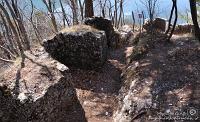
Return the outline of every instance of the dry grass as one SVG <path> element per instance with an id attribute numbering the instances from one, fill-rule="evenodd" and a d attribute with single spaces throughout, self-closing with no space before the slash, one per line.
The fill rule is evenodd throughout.
<path id="1" fill-rule="evenodd" d="M 73 32 L 86 31 L 92 31 L 93 32 L 100 31 L 90 26 L 86 25 L 76 25 L 74 26 L 73 26 L 69 28 L 65 28 L 60 31 L 62 33 L 69 32 Z"/>
<path id="2" fill-rule="evenodd" d="M 98 32 L 99 30 L 87 25 L 73 25 L 75 26 L 68 27 L 63 29 L 58 32 L 58 34 L 61 33 L 66 33 L 81 32 L 89 32 L 87 31 L 94 32 Z M 53 39 L 56 35 L 57 34 L 52 34 L 52 35 L 48 37 L 48 41 L 49 40 Z"/>

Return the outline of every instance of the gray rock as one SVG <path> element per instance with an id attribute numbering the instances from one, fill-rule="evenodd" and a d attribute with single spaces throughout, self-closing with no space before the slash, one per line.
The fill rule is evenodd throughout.
<path id="1" fill-rule="evenodd" d="M 69 72 L 64 75 L 55 67 L 59 62 L 56 61 L 50 58 L 45 58 L 41 56 L 36 57 L 27 52 L 26 55 L 32 60 L 26 59 L 25 62 L 25 67 L 21 69 L 17 66 L 13 66 L 9 69 L 6 70 L 1 81 L 0 88 L 0 122 L 29 122 L 27 121 L 35 122 L 61 122 L 82 121 L 86 121 L 85 118 L 84 112 L 77 98 L 75 89 L 73 87 L 70 82 L 71 76 Z M 79 111 L 78 114 L 74 114 L 74 110 Z M 16 79 L 16 73 L 20 76 Z"/>
<path id="2" fill-rule="evenodd" d="M 133 32 L 133 28 L 132 27 L 128 25 L 125 25 L 123 26 L 120 28 L 119 27 L 119 32 L 121 36 L 120 37 L 120 45 L 123 45 L 131 43 L 132 40 L 130 39 L 133 38 L 134 34 Z"/>
<path id="3" fill-rule="evenodd" d="M 106 19 L 102 17 L 96 17 L 92 18 L 86 18 L 84 21 L 85 24 L 88 25 L 89 25 L 97 29 L 105 31 L 107 39 L 107 43 L 108 47 L 113 48 L 117 48 L 117 45 L 119 41 L 120 35 L 117 33 L 115 33 L 114 28 L 112 24 L 112 21 L 108 19 Z"/>
<path id="4" fill-rule="evenodd" d="M 190 33 L 194 33 L 194 25 L 190 24 L 180 24 L 182 25 L 178 25 L 175 27 L 174 34 L 183 34 Z"/>
<path id="5" fill-rule="evenodd" d="M 114 115 L 114 122 L 135 122 L 136 120 L 135 118 L 142 113 L 147 112 L 150 107 L 151 107 L 152 103 L 152 97 L 150 91 L 147 90 L 149 86 L 146 84 L 151 84 L 149 83 L 142 83 L 146 85 L 142 86 L 139 86 L 137 85 L 143 81 L 135 76 L 137 69 L 140 65 L 139 62 L 135 62 L 135 63 L 130 64 L 130 66 L 125 69 L 123 75 L 123 85 L 120 90 L 118 98 L 119 99 L 118 106 L 117 110 Z M 142 118 L 138 119 L 138 120 L 143 122 L 143 120 L 139 120 Z M 140 90 L 141 87 L 141 92 Z M 147 122 L 149 121 L 148 119 Z M 144 122 L 146 122 L 145 120 Z"/>
<path id="6" fill-rule="evenodd" d="M 166 20 L 162 18 L 155 18 L 153 21 L 152 25 L 152 29 L 157 30 L 161 32 L 165 32 L 166 28 Z M 148 31 L 152 30 L 151 29 L 151 24 L 150 20 L 147 20 L 143 26 L 143 28 L 147 30 Z"/>
<path id="7" fill-rule="evenodd" d="M 47 40 L 43 41 L 43 45 L 45 49 L 53 58 L 66 65 L 66 66 L 70 66 L 79 68 L 84 69 L 96 69 L 101 68 L 101 67 L 105 62 L 107 58 L 107 41 L 105 33 L 101 31 L 95 29 L 91 29 L 91 27 L 80 26 L 77 31 L 71 31 L 65 32 L 67 31 L 57 34 L 54 38 Z"/>

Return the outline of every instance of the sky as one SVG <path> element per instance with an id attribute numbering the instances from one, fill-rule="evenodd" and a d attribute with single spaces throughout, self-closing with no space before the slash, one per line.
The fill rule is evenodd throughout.
<path id="1" fill-rule="evenodd" d="M 125 6 L 124 8 L 126 12 L 130 12 L 130 10 L 137 10 L 137 8 L 140 9 L 145 9 L 144 5 L 141 4 L 140 0 L 125 0 L 124 6 Z M 162 11 L 168 12 L 170 13 L 171 8 L 172 4 L 171 0 L 158 0 L 159 9 Z M 178 9 L 181 11 L 185 11 L 184 10 L 189 8 L 189 0 L 177 0 Z M 142 0 L 144 1 L 146 0 Z"/>
<path id="2" fill-rule="evenodd" d="M 123 0 L 125 1 L 124 5 L 124 9 L 125 15 L 131 15 L 131 13 L 133 10 L 135 14 L 136 12 L 136 14 L 142 12 L 140 11 L 145 11 L 143 12 L 147 13 L 146 10 L 145 6 L 140 2 L 141 0 Z M 158 16 L 165 18 L 168 18 L 169 16 L 172 4 L 171 0 L 158 0 L 158 6 L 157 8 L 159 12 L 158 14 L 157 12 Z M 190 10 L 189 7 L 189 0 L 177 0 L 178 10 L 179 13 L 186 13 L 186 10 Z M 34 5 L 43 10 L 45 10 L 46 9 L 43 3 L 41 1 L 43 0 L 33 0 Z M 110 0 L 113 2 L 114 4 L 114 0 Z M 60 5 L 59 7 L 58 5 L 58 11 L 59 9 Z M 66 11 L 68 11 L 67 9 Z M 143 0 L 144 1 L 146 0 Z"/>
<path id="3" fill-rule="evenodd" d="M 140 2 L 141 0 L 125 0 L 124 6 L 125 15 L 129 15 L 130 16 L 132 11 L 134 11 L 135 14 L 140 13 L 142 12 L 140 11 L 143 11 L 147 14 L 147 11 L 145 6 Z M 157 16 L 167 19 L 165 18 L 169 18 L 171 10 L 172 5 L 172 1 L 170 0 L 158 0 L 157 9 L 158 13 L 157 14 Z M 185 12 L 190 10 L 189 1 L 190 0 L 177 0 L 178 13 L 181 14 L 185 14 L 187 13 Z M 187 22 L 179 17 L 178 22 L 178 24 L 185 23 Z M 149 15 L 145 15 L 147 16 Z M 143 0 L 144 1 L 146 0 Z"/>
<path id="4" fill-rule="evenodd" d="M 142 6 L 140 0 L 125 0 L 124 7 L 125 13 L 129 13 L 130 12 L 133 10 L 134 11 L 140 8 L 144 8 L 143 4 Z M 170 9 L 172 4 L 171 0 L 158 0 L 159 6 L 160 4 L 160 9 L 162 9 L 162 11 L 169 11 L 170 13 Z M 189 0 L 177 0 L 178 4 L 178 7 L 180 11 L 184 11 L 187 8 L 189 8 Z M 44 9 L 44 5 L 41 1 L 43 0 L 33 0 L 35 6 L 40 7 L 38 8 Z M 113 2 L 114 4 L 114 0 L 110 0 Z"/>

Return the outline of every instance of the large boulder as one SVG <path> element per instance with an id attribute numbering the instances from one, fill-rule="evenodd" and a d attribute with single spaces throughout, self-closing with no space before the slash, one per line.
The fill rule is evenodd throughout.
<path id="1" fill-rule="evenodd" d="M 117 48 L 117 45 L 119 41 L 120 35 L 117 33 L 116 33 L 112 24 L 112 21 L 108 19 L 102 18 L 104 17 L 96 17 L 92 18 L 87 18 L 84 20 L 84 24 L 89 25 L 97 29 L 105 31 L 107 39 L 107 43 L 108 47 L 113 48 Z"/>
<path id="2" fill-rule="evenodd" d="M 166 20 L 162 18 L 155 18 L 152 23 L 152 25 L 150 21 L 151 20 L 147 20 L 143 26 L 143 28 L 147 30 L 148 31 L 150 31 L 152 29 L 162 32 L 165 32 L 166 28 Z"/>
<path id="3" fill-rule="evenodd" d="M 175 27 L 174 34 L 180 34 L 193 33 L 194 31 L 194 25 L 190 24 L 181 24 L 179 25 L 178 25 Z"/>
<path id="4" fill-rule="evenodd" d="M 62 122 L 81 121 L 79 122 L 85 121 L 84 111 L 81 106 L 77 98 L 75 89 L 73 87 L 70 82 L 71 76 L 67 67 L 57 61 L 50 58 L 47 53 L 37 53 L 37 56 L 33 56 L 32 54 L 26 52 L 27 57 L 24 62 L 25 66 L 24 68 L 19 68 L 21 67 L 19 61 L 16 61 L 15 65 L 11 67 L 1 74 L 0 79 L 0 121 L 3 122 L 29 122 L 27 121 L 34 122 Z"/>
<path id="5" fill-rule="evenodd" d="M 102 64 L 103 65 L 107 58 L 107 41 L 106 36 L 104 31 L 102 31 L 95 29 L 90 26 L 83 25 L 79 25 L 68 29 L 63 30 L 58 34 L 52 38 L 44 41 L 43 45 L 46 51 L 55 59 L 68 66 L 72 66 L 77 68 L 86 69 L 96 69 L 101 68 Z"/>

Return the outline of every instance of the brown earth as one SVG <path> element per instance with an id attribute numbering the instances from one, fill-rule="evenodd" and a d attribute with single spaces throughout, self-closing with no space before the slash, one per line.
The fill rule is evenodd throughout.
<path id="1" fill-rule="evenodd" d="M 118 109 L 119 105 L 118 102 L 122 96 L 123 92 L 130 92 L 129 85 L 132 83 L 127 83 L 124 81 L 124 77 L 129 81 L 132 81 L 137 78 L 139 79 L 137 83 L 132 86 L 131 91 L 134 97 L 141 100 L 151 99 L 151 107 L 144 110 L 143 114 L 139 117 L 136 112 L 132 117 L 132 122 L 158 121 L 160 120 L 152 120 L 158 117 L 159 112 L 165 113 L 173 110 L 179 109 L 189 111 L 191 107 L 198 110 L 200 109 L 200 89 L 199 91 L 200 83 L 200 47 L 198 42 L 192 38 L 188 37 L 173 36 L 172 41 L 170 44 L 163 42 L 165 40 L 158 41 L 141 59 L 133 61 L 131 64 L 127 64 L 128 56 L 131 54 L 133 47 L 129 45 L 116 50 L 110 50 L 109 53 L 108 60 L 102 69 L 98 71 L 82 70 L 70 68 L 72 77 L 72 83 L 76 89 L 77 95 L 80 102 L 85 112 L 86 117 L 89 122 L 110 122 L 114 121 L 114 114 Z M 125 71 L 129 71 L 127 69 L 136 64 L 137 64 L 137 68 L 130 72 L 122 72 Z M 76 122 L 76 117 L 80 116 L 73 116 L 73 121 Z M 79 113 L 79 110 L 75 110 L 74 109 L 75 113 Z M 127 73 L 122 77 L 121 74 Z M 140 101 L 141 103 L 144 101 Z"/>
<path id="2" fill-rule="evenodd" d="M 108 56 L 108 60 L 104 66 L 103 67 L 103 68 L 98 71 L 86 71 L 84 70 L 72 69 L 72 75 L 73 83 L 75 87 L 77 90 L 77 95 L 85 111 L 86 117 L 88 120 L 88 122 L 112 122 L 113 120 L 113 115 L 118 105 L 118 101 L 117 98 L 118 92 L 121 87 L 121 74 L 126 65 L 126 59 L 131 52 L 131 47 L 124 46 L 123 48 L 115 50 L 110 50 Z"/>
<path id="3" fill-rule="evenodd" d="M 130 64 L 129 64 L 124 73 L 124 85 L 121 90 L 119 96 L 123 102 L 118 103 L 120 106 L 117 113 L 117 119 L 126 120 L 126 117 L 122 118 L 121 113 L 125 116 L 129 116 L 129 121 L 138 122 L 146 122 L 169 121 L 164 117 L 169 117 L 170 113 L 173 120 L 176 117 L 185 118 L 183 117 L 191 118 L 193 121 L 197 119 L 199 120 L 200 98 L 200 92 L 199 88 L 200 84 L 200 46 L 198 41 L 191 37 L 172 36 L 172 43 L 165 43 L 166 40 L 162 39 L 161 40 L 157 39 L 153 47 L 149 48 L 147 53 L 139 59 L 134 61 Z M 197 112 L 193 115 L 190 114 L 191 110 Z M 132 103 L 127 108 L 128 103 Z M 185 111 L 186 115 L 182 115 Z M 178 121 L 183 121 L 181 120 L 175 120 Z M 188 122 L 189 120 L 185 120 Z M 174 115 L 179 114 L 181 115 Z"/>

